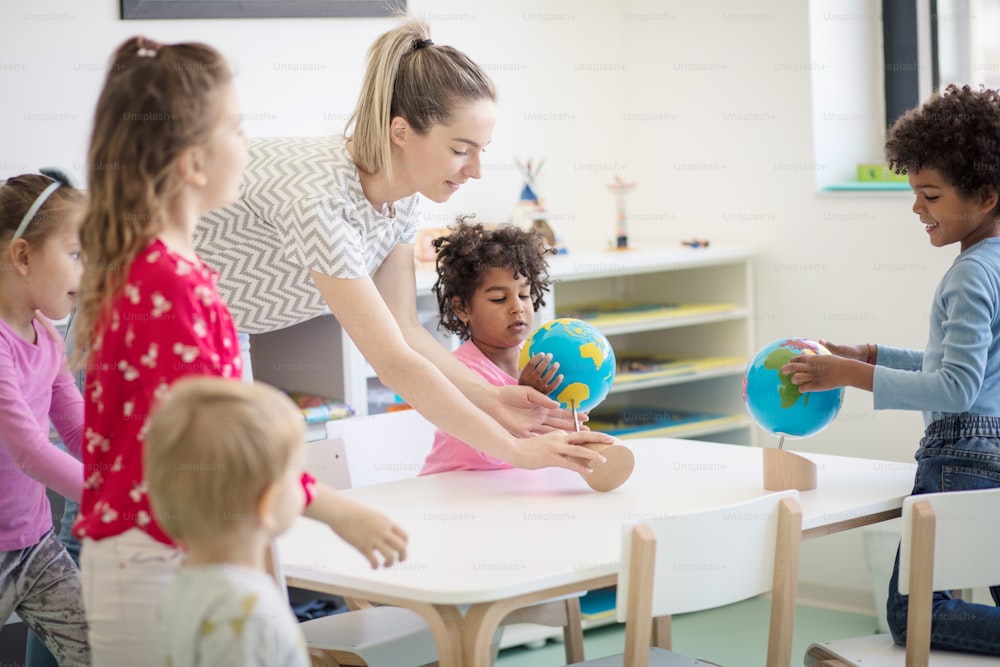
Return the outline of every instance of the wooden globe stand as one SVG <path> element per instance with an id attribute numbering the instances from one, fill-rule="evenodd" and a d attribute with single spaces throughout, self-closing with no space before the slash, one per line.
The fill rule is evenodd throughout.
<path id="1" fill-rule="evenodd" d="M 612 491 L 622 485 L 630 476 L 634 470 L 635 460 L 633 452 L 627 447 L 621 444 L 603 445 L 588 444 L 584 446 L 599 453 L 607 459 L 604 463 L 596 463 L 592 468 L 592 472 L 583 476 L 585 482 L 595 491 L 604 492 Z"/>
<path id="2" fill-rule="evenodd" d="M 605 456 L 606 461 L 602 463 L 596 463 L 591 468 L 592 472 L 583 476 L 586 483 L 593 489 L 600 492 L 612 491 L 622 485 L 630 476 L 634 470 L 635 460 L 633 452 L 627 447 L 621 444 L 592 444 L 582 445 Z M 580 431 L 579 420 L 575 403 L 571 406 L 576 432 Z M 573 459 L 586 466 L 589 462 L 581 459 Z"/>
<path id="3" fill-rule="evenodd" d="M 802 456 L 782 449 L 784 437 L 779 440 L 778 448 L 764 448 L 762 452 L 763 456 L 763 487 L 769 491 L 777 491 L 793 489 L 804 491 L 815 489 L 817 485 L 817 471 L 816 464 Z"/>

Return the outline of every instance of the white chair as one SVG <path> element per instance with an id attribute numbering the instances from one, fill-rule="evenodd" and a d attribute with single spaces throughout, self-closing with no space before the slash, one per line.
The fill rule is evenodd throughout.
<path id="1" fill-rule="evenodd" d="M 1000 534 L 996 529 L 997 518 L 1000 514 L 1000 488 L 994 489 L 925 494 L 907 497 L 903 506 L 903 530 L 900 553 L 899 592 L 908 596 L 907 643 L 906 648 L 895 645 L 890 634 L 869 635 L 865 637 L 819 643 L 809 646 L 804 665 L 875 667 L 939 665 L 943 667 L 959 667 L 998 664 L 998 657 L 945 651 L 930 650 L 932 591 L 966 589 L 1000 584 Z"/>
<path id="2" fill-rule="evenodd" d="M 625 653 L 580 663 L 589 667 L 633 666 L 675 667 L 716 664 L 670 652 L 670 616 L 719 607 L 772 591 L 767 667 L 789 667 L 790 663 L 801 532 L 801 511 L 797 502 L 798 492 L 791 489 L 722 508 L 626 524 L 623 529 L 621 568 L 619 573 L 617 617 L 626 622 Z M 719 628 L 720 641 L 726 629 Z"/>
<path id="3" fill-rule="evenodd" d="M 357 487 L 417 477 L 432 446 L 436 427 L 414 409 L 396 412 L 330 421 L 327 427 L 327 440 L 310 443 L 307 449 L 306 468 L 319 481 L 339 489 Z M 582 593 L 540 602 L 514 611 L 500 624 L 529 623 L 562 628 L 567 664 L 584 659 L 582 622 L 579 599 Z M 348 599 L 350 608 L 362 608 L 365 603 Z"/>

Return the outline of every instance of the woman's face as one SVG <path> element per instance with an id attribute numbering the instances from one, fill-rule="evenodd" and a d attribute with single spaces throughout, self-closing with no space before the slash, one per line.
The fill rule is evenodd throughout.
<path id="1" fill-rule="evenodd" d="M 403 141 L 395 134 L 394 141 L 397 148 L 393 169 L 395 178 L 431 200 L 438 203 L 446 201 L 470 178 L 478 179 L 481 175 L 481 155 L 485 147 L 491 140 L 496 118 L 495 106 L 493 100 L 483 99 L 457 107 L 451 123 L 434 125 L 425 134 L 417 134 L 410 126 Z"/>

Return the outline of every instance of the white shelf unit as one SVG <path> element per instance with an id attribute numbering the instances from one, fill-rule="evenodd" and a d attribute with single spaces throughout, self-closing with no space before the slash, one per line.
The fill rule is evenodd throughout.
<path id="1" fill-rule="evenodd" d="M 674 374 L 620 375 L 601 409 L 625 411 L 639 409 L 704 412 L 725 416 L 714 420 L 677 426 L 657 433 L 677 437 L 712 437 L 718 441 L 750 444 L 753 432 L 741 400 L 741 379 L 746 361 L 753 353 L 752 249 L 738 245 L 705 248 L 657 247 L 550 257 L 550 275 L 554 283 L 536 325 L 585 304 L 601 301 L 698 305 L 610 317 L 599 315 L 590 321 L 608 337 L 619 359 L 630 353 L 676 355 L 698 359 L 714 358 L 716 362 L 695 364 Z M 372 369 L 332 316 L 325 316 L 275 332 L 252 336 L 254 377 L 286 390 L 311 393 L 342 400 L 353 407 L 358 415 L 384 411 L 394 398 L 392 392 L 381 385 Z M 418 309 L 425 326 L 447 346 L 456 347 L 458 340 L 436 331 L 437 310 L 432 291 L 435 275 L 431 266 L 417 268 Z"/>
<path id="2" fill-rule="evenodd" d="M 679 413 L 709 413 L 717 417 L 655 429 L 656 434 L 677 437 L 705 437 L 736 444 L 751 444 L 754 432 L 741 398 L 742 377 L 747 359 L 753 354 L 753 251 L 747 246 L 654 248 L 554 258 L 550 272 L 555 280 L 552 296 L 555 316 L 582 316 L 607 336 L 619 360 L 633 355 L 663 355 L 691 359 L 681 367 L 649 373 L 619 374 L 608 397 L 594 414 L 613 412 L 664 416 Z M 600 302 L 644 304 L 647 308 L 610 315 L 598 313 L 592 318 L 587 315 L 594 309 L 583 307 Z M 635 432 L 621 437 L 640 437 L 647 433 Z M 667 308 L 648 308 L 653 303 Z"/>

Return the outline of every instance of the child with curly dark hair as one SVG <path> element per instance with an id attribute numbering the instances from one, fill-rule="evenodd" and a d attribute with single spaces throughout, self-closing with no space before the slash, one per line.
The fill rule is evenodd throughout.
<path id="1" fill-rule="evenodd" d="M 547 247 L 539 234 L 508 225 L 491 228 L 461 219 L 450 235 L 434 239 L 438 279 L 433 289 L 439 305 L 440 327 L 457 335 L 465 342 L 455 351 L 455 357 L 495 386 L 520 384 L 534 387 L 544 394 L 549 393 L 563 381 L 551 354 L 534 356 L 521 372 L 517 366 L 521 346 L 533 329 L 535 312 L 544 304 L 543 296 L 550 286 L 545 256 L 556 251 Z M 491 456 L 438 429 L 433 447 L 426 460 L 420 475 L 462 469 L 499 469 L 513 467 L 505 461 Z"/>
<path id="2" fill-rule="evenodd" d="M 922 410 L 926 429 L 915 456 L 918 465 L 912 494 L 1000 487 L 1000 210 L 1000 93 L 995 90 L 951 86 L 919 108 L 907 112 L 891 127 L 886 147 L 890 166 L 898 173 L 906 173 L 915 195 L 914 209 L 934 247 L 958 244 L 960 252 L 937 287 L 932 307 L 929 340 L 924 350 L 907 350 L 869 344 L 842 345 L 823 342 L 833 355 L 794 358 L 782 369 L 802 391 L 820 391 L 848 385 L 873 392 L 874 408 Z M 932 648 L 1000 655 L 1000 608 L 956 599 L 947 591 L 933 593 Z M 902 645 L 906 642 L 907 598 L 898 592 L 899 560 L 898 552 L 888 591 L 887 620 L 895 642 Z M 990 588 L 994 601 L 1000 604 L 1000 588 Z"/>

